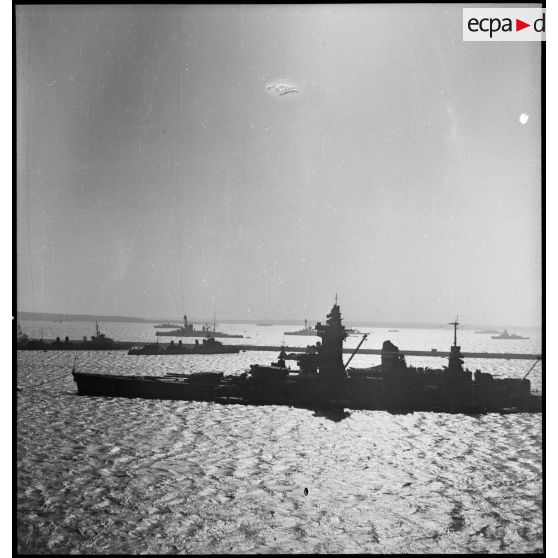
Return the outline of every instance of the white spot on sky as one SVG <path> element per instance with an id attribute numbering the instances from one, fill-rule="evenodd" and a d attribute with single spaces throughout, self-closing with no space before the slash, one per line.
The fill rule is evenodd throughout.
<path id="1" fill-rule="evenodd" d="M 291 93 L 296 93 L 299 91 L 297 86 L 295 84 L 281 83 L 269 83 L 266 87 L 269 92 L 277 94 L 278 96 L 282 96 Z"/>
<path id="2" fill-rule="evenodd" d="M 529 117 L 530 116 L 525 113 L 522 113 L 519 118 L 519 122 L 523 125 L 525 125 L 528 121 Z"/>

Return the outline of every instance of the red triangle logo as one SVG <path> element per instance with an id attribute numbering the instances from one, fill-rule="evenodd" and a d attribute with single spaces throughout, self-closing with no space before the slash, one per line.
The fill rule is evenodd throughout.
<path id="1" fill-rule="evenodd" d="M 516 19 L 516 31 L 519 31 L 524 29 L 531 26 L 529 25 L 531 24 L 526 23 L 523 21 L 519 19 Z"/>

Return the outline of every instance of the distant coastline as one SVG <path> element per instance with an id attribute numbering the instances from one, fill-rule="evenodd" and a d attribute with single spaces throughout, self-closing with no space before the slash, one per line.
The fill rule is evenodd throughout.
<path id="1" fill-rule="evenodd" d="M 183 318 L 156 318 L 152 319 L 137 317 L 106 315 L 49 313 L 22 311 L 17 311 L 17 320 L 65 321 L 104 322 L 139 323 L 153 323 L 160 322 L 181 323 Z M 350 327 L 396 328 L 428 329 L 446 327 L 441 323 L 425 323 L 391 322 L 349 320 Z M 272 325 L 298 326 L 304 323 L 303 319 L 223 319 L 218 320 L 222 323 L 255 324 L 268 323 Z M 501 329 L 505 327 L 513 329 L 541 329 L 541 326 L 518 326 L 510 325 L 500 326 L 492 324 L 465 324 L 463 329 L 468 329 L 490 328 Z M 212 323 L 212 318 L 192 319 L 193 323 Z M 307 320 L 312 324 L 320 320 Z"/>
<path id="2" fill-rule="evenodd" d="M 49 313 L 17 311 L 17 320 L 30 320 L 53 321 L 91 321 L 114 322 L 147 323 L 151 323 L 157 320 L 153 320 L 136 317 L 116 316 L 82 314 L 67 314 Z"/>

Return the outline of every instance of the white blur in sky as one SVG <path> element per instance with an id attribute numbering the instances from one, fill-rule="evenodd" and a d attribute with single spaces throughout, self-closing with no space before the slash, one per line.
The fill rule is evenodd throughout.
<path id="1" fill-rule="evenodd" d="M 461 5 L 365 5 L 157 6 L 16 6 L 17 102 L 17 309 L 44 312 L 111 314 L 148 317 L 217 316 L 230 319 L 324 318 L 337 291 L 345 319 L 444 323 L 459 313 L 471 324 L 538 325 L 541 319 L 541 45 L 529 42 L 462 42 Z"/>

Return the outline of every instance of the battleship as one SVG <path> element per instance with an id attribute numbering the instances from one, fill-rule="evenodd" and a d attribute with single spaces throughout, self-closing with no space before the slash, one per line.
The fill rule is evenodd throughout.
<path id="1" fill-rule="evenodd" d="M 225 338 L 242 338 L 242 335 L 231 334 L 215 331 L 215 320 L 213 326 L 213 331 L 208 325 L 202 326 L 202 330 L 196 330 L 193 324 L 188 322 L 187 315 L 184 315 L 184 325 L 176 329 L 169 331 L 157 331 L 155 335 L 160 336 L 189 337 L 202 337 Z"/>
<path id="2" fill-rule="evenodd" d="M 349 368 L 349 364 L 366 338 L 366 333 L 347 361 L 343 363 L 343 344 L 348 334 L 342 323 L 340 308 L 336 301 L 324 324 L 317 322 L 316 330 L 321 340 L 298 356 L 298 369 L 292 369 L 286 365 L 286 354 L 282 348 L 277 361 L 267 365 L 254 364 L 247 370 L 237 375 L 226 375 L 221 371 L 187 374 L 174 373 L 163 376 L 141 376 L 86 373 L 72 371 L 79 395 L 205 401 L 228 404 L 261 405 L 283 405 L 312 409 L 353 409 L 380 410 L 392 412 L 413 412 L 417 411 L 474 414 L 492 412 L 542 412 L 542 395 L 531 393 L 530 381 L 526 378 L 497 378 L 477 370 L 473 373 L 463 367 L 461 348 L 457 344 L 457 319 L 454 323 L 454 339 L 447 365 L 441 369 L 417 368 L 406 364 L 405 357 L 391 341 L 386 340 L 382 347 L 381 364 L 367 368 Z"/>
<path id="3" fill-rule="evenodd" d="M 203 339 L 201 344 L 196 338 L 194 345 L 184 345 L 180 339 L 176 345 L 173 340 L 167 345 L 162 345 L 158 343 L 154 343 L 137 347 L 133 347 L 128 351 L 128 355 L 171 355 L 194 354 L 230 354 L 239 353 L 240 349 L 237 347 L 224 345 L 211 336 Z"/>
<path id="4" fill-rule="evenodd" d="M 317 330 L 311 326 L 309 326 L 307 321 L 305 318 L 304 324 L 304 328 L 300 330 L 289 332 L 284 332 L 284 335 L 309 336 L 318 336 Z M 355 328 L 346 328 L 347 335 L 362 335 L 362 332 Z"/>
<path id="5" fill-rule="evenodd" d="M 307 321 L 305 318 L 304 323 L 304 328 L 300 330 L 294 331 L 290 331 L 284 332 L 284 335 L 288 335 L 307 336 L 314 336 L 318 335 L 316 329 L 311 326 L 309 326 Z"/>
<path id="6" fill-rule="evenodd" d="M 505 328 L 502 334 L 496 336 L 492 336 L 492 339 L 499 339 L 518 340 L 525 340 L 529 339 L 528 337 L 524 337 L 513 333 L 510 334 Z"/>

